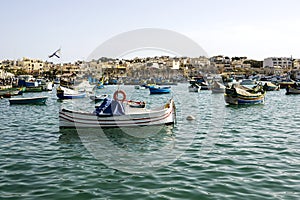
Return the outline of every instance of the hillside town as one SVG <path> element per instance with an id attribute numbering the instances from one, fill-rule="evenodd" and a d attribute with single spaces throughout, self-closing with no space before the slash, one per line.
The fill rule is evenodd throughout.
<path id="1" fill-rule="evenodd" d="M 97 60 L 93 60 L 88 62 L 82 61 L 77 61 L 73 63 L 61 63 L 57 64 L 49 61 L 44 61 L 39 59 L 25 58 L 18 60 L 2 60 L 0 63 L 0 85 L 10 84 L 15 79 L 21 75 L 30 75 L 34 78 L 44 78 L 51 81 L 60 78 L 84 78 L 92 80 L 97 80 L 104 78 L 108 83 L 135 84 L 140 84 L 144 82 L 152 82 L 160 84 L 168 84 L 187 81 L 192 77 L 196 77 L 200 75 L 205 76 L 213 74 L 220 74 L 224 76 L 233 76 L 246 78 L 250 76 L 254 76 L 258 75 L 265 76 L 287 76 L 292 79 L 296 80 L 300 79 L 300 59 L 294 59 L 291 57 L 272 57 L 266 58 L 262 61 L 255 60 L 244 57 L 231 57 L 219 55 L 208 58 L 206 57 L 198 57 L 196 58 L 182 57 L 158 56 L 154 57 L 127 59 L 115 59 L 102 57 Z"/>

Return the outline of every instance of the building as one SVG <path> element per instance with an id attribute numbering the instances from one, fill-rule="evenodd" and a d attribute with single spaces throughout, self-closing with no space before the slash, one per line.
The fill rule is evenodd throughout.
<path id="1" fill-rule="evenodd" d="M 268 57 L 270 58 L 265 58 L 263 62 L 263 68 L 278 68 L 287 69 L 292 68 L 293 64 L 292 62 L 292 58 L 286 57 Z"/>
<path id="2" fill-rule="evenodd" d="M 209 59 L 203 56 L 196 58 L 192 58 L 190 59 L 190 63 L 195 66 L 201 67 L 210 66 L 210 64 L 211 64 Z"/>
<path id="3" fill-rule="evenodd" d="M 294 64 L 293 68 L 296 69 L 300 69 L 300 59 L 296 59 L 292 62 L 295 62 L 292 64 Z"/>
<path id="4" fill-rule="evenodd" d="M 247 57 L 232 57 L 231 60 L 231 64 L 233 68 L 250 68 L 251 66 L 251 64 L 247 63 L 244 62 L 247 60 Z"/>
<path id="5" fill-rule="evenodd" d="M 24 72 L 25 71 L 29 74 L 40 74 L 44 72 L 44 62 L 41 60 L 36 59 L 32 59 L 26 58 L 24 57 L 22 61 L 21 61 Z"/>
<path id="6" fill-rule="evenodd" d="M 209 59 L 211 63 L 212 66 L 216 67 L 219 71 L 219 72 L 228 71 L 232 71 L 233 69 L 231 65 L 231 60 L 228 56 L 218 55 L 219 56 L 214 56 Z"/>

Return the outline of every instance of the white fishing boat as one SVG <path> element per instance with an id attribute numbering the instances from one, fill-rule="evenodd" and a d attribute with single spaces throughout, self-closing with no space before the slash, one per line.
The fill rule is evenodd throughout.
<path id="1" fill-rule="evenodd" d="M 60 85 L 57 89 L 57 97 L 60 99 L 72 99 L 85 98 L 86 96 L 86 92 L 84 91 L 79 91 L 81 92 L 71 89 L 61 86 Z"/>
<path id="2" fill-rule="evenodd" d="M 151 109 L 131 107 L 125 102 L 106 98 L 101 105 L 96 107 L 95 111 L 91 112 L 85 112 L 77 111 L 66 109 L 61 109 L 59 113 L 59 124 L 60 128 L 107 128 L 134 127 L 156 125 L 173 124 L 175 120 L 175 105 L 173 100 L 171 99 L 163 105 L 157 108 Z"/>
<path id="3" fill-rule="evenodd" d="M 225 93 L 225 88 L 226 88 L 222 83 L 215 81 L 214 81 L 211 88 L 213 94 L 214 93 Z"/>

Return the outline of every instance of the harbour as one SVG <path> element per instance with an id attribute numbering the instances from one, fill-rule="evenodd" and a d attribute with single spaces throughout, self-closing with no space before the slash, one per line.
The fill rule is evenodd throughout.
<path id="1" fill-rule="evenodd" d="M 70 1 L 66 0 L 38 1 L 1 1 L 0 79 L 0 200 L 129 200 L 300 200 L 300 42 L 299 38 L 300 2 L 292 0 L 280 1 L 238 1 L 234 0 L 220 1 L 157 1 Z"/>
<path id="2" fill-rule="evenodd" d="M 59 129 L 58 111 L 63 107 L 71 107 L 80 110 L 93 110 L 95 103 L 88 98 L 58 101 L 55 90 L 42 92 L 42 96 L 49 96 L 45 105 L 9 105 L 8 99 L 0 99 L 0 105 L 2 112 L 0 143 L 1 151 L 0 169 L 2 176 L 0 187 L 1 191 L 1 197 L 5 199 L 22 199 L 33 198 L 54 199 L 67 198 L 84 199 L 97 198 L 120 199 L 136 198 L 209 199 L 275 199 L 279 198 L 290 199 L 297 199 L 299 195 L 299 142 L 298 127 L 300 126 L 299 109 L 295 109 L 299 101 L 300 95 L 285 95 L 285 90 L 271 91 L 266 94 L 265 105 L 256 105 L 226 106 L 224 99 L 224 94 L 213 94 L 208 89 L 197 93 L 188 92 L 188 83 L 172 86 L 172 93 L 157 96 L 149 94 L 149 90 L 137 90 L 132 86 L 125 85 L 120 86 L 131 99 L 143 99 L 151 106 L 162 103 L 172 96 L 176 104 L 177 113 L 175 126 L 165 126 L 159 129 L 151 128 L 156 133 L 151 136 L 147 135 L 140 138 L 131 136 L 122 130 L 105 130 L 104 135 L 118 149 L 93 146 L 103 152 L 99 155 L 95 155 L 87 144 L 92 143 L 89 139 L 93 133 L 83 134 L 75 129 Z M 111 95 L 119 86 L 112 85 L 100 90 Z M 127 151 L 127 160 L 118 165 L 123 154 Z M 194 121 L 187 121 L 186 117 L 192 113 L 195 117 Z M 137 158 L 143 161 L 141 165 L 133 161 Z M 98 132 L 92 139 L 99 138 Z M 25 97 L 31 93 L 24 93 Z M 159 162 L 160 158 L 164 163 Z"/>

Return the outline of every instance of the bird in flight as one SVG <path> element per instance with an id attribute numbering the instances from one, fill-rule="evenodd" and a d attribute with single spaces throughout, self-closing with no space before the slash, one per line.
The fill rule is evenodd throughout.
<path id="1" fill-rule="evenodd" d="M 54 54 L 49 55 L 49 58 L 53 58 L 51 57 L 56 56 L 58 58 L 59 58 L 61 57 L 56 54 L 60 53 L 61 49 L 58 49 L 58 50 L 53 53 Z"/>

